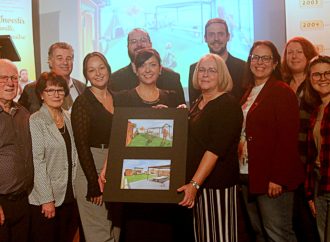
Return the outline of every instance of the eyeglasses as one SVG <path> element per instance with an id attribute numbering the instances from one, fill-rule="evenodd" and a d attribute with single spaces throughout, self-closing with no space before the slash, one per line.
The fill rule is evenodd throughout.
<path id="1" fill-rule="evenodd" d="M 133 45 L 138 43 L 145 44 L 149 43 L 149 39 L 145 38 L 141 38 L 139 39 L 132 39 L 128 40 L 129 44 L 132 44 Z"/>
<path id="2" fill-rule="evenodd" d="M 250 55 L 251 62 L 259 62 L 260 58 L 262 62 L 267 64 L 268 63 L 273 59 L 273 56 L 267 55 L 262 56 L 256 55 Z"/>
<path id="3" fill-rule="evenodd" d="M 0 75 L 0 83 L 8 83 L 9 79 L 10 80 L 15 83 L 19 82 L 18 81 L 18 76 L 15 75 L 11 76 L 4 75 Z"/>
<path id="4" fill-rule="evenodd" d="M 218 73 L 217 69 L 213 68 L 208 68 L 208 69 L 201 67 L 202 68 L 198 68 L 198 72 L 199 74 L 203 74 L 207 73 L 209 75 L 213 75 L 217 73 Z"/>
<path id="5" fill-rule="evenodd" d="M 64 89 L 45 89 L 44 92 L 46 92 L 48 96 L 54 96 L 56 92 L 59 96 L 64 96 L 65 94 L 65 93 Z"/>
<path id="6" fill-rule="evenodd" d="M 328 80 L 330 80 L 330 70 L 328 71 L 326 71 L 322 73 L 318 72 L 315 72 L 311 74 L 311 78 L 315 81 L 318 81 L 322 79 L 322 77 L 323 77 Z"/>

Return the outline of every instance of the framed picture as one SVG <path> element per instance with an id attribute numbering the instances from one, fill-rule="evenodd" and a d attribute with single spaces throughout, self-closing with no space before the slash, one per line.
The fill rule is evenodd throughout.
<path id="1" fill-rule="evenodd" d="M 185 174 L 187 142 L 188 114 L 188 110 L 171 108 L 162 109 L 142 108 L 117 108 L 113 118 L 112 130 L 110 140 L 108 162 L 106 175 L 107 181 L 105 187 L 103 196 L 105 201 L 116 202 L 166 203 L 177 203 L 182 200 L 184 194 L 179 194 L 176 190 L 186 183 Z"/>

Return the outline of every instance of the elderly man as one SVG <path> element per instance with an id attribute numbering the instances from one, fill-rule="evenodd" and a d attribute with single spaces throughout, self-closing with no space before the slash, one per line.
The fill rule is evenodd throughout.
<path id="1" fill-rule="evenodd" d="M 69 110 L 71 109 L 73 102 L 79 94 L 80 95 L 84 90 L 86 86 L 78 80 L 74 79 L 70 76 L 73 68 L 74 52 L 72 46 L 67 43 L 63 42 L 57 42 L 50 46 L 48 53 L 48 61 L 50 70 L 55 73 L 64 77 L 67 81 L 70 90 L 70 94 L 65 99 L 63 106 L 64 109 Z M 36 112 L 40 108 L 41 104 L 35 92 L 35 82 L 27 85 L 26 86 L 18 102 L 26 108 L 32 113 Z"/>
<path id="2" fill-rule="evenodd" d="M 18 87 L 18 71 L 16 67 L 11 61 L 4 59 L 0 59 L 0 151 L 0 242 L 21 242 L 28 241 L 29 214 L 28 195 L 32 188 L 33 184 L 33 172 L 32 149 L 31 138 L 29 128 L 29 112 L 23 107 L 12 101 L 16 95 Z"/>
<path id="3" fill-rule="evenodd" d="M 134 61 L 135 53 L 139 50 L 145 48 L 152 48 L 152 43 L 149 34 L 145 30 L 138 28 L 134 28 L 128 35 L 128 41 L 127 45 L 128 49 L 128 53 L 131 63 L 127 66 L 118 70 L 111 75 L 110 89 L 114 91 L 126 90 L 134 88 L 139 84 L 139 82 L 134 70 L 135 68 L 133 63 Z M 179 98 L 179 103 L 185 103 L 184 94 L 182 86 L 180 80 L 180 75 L 177 73 L 167 68 L 163 67 L 161 73 L 157 82 L 157 87 L 161 89 L 170 90 L 174 90 L 177 94 Z"/>
<path id="4" fill-rule="evenodd" d="M 245 66 L 245 62 L 231 55 L 227 50 L 227 43 L 230 38 L 230 34 L 228 30 L 228 26 L 225 20 L 218 18 L 213 18 L 208 21 L 205 26 L 205 32 L 204 37 L 205 41 L 208 45 L 210 53 L 218 54 L 225 61 L 230 74 L 233 80 L 233 88 L 231 94 L 236 97 L 238 101 L 239 101 L 244 93 L 244 90 L 242 86 L 242 82 Z M 190 66 L 189 77 L 189 98 L 190 106 L 199 96 L 201 91 L 194 89 L 192 84 L 193 74 L 197 63 L 195 63 Z"/>

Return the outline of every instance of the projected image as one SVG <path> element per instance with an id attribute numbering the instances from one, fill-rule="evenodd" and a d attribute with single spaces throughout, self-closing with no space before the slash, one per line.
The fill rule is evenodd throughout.
<path id="1" fill-rule="evenodd" d="M 127 147 L 172 147 L 173 137 L 173 120 L 167 119 L 162 120 L 156 119 L 129 119 L 127 127 L 126 144 Z"/>
<path id="2" fill-rule="evenodd" d="M 230 1 L 222 0 L 199 1 L 179 0 L 167 0 L 149 1 L 141 0 L 131 1 L 125 0 L 121 1 L 103 0 L 86 1 L 81 0 L 81 12 L 83 47 L 83 53 L 86 54 L 94 50 L 98 50 L 105 54 L 109 61 L 114 71 L 128 65 L 130 61 L 127 54 L 127 34 L 134 28 L 142 28 L 149 32 L 153 46 L 161 55 L 163 65 L 172 69 L 180 73 L 182 86 L 187 88 L 188 82 L 189 66 L 197 61 L 209 51 L 207 45 L 204 41 L 204 26 L 209 19 L 217 17 L 223 18 L 227 21 L 231 38 L 228 44 L 228 48 L 231 54 L 244 60 L 247 59 L 248 52 L 253 42 L 254 33 L 253 24 L 253 0 L 234 0 Z"/>
<path id="3" fill-rule="evenodd" d="M 159 190 L 169 190 L 170 184 L 171 160 L 154 160 L 150 159 L 146 160 L 130 159 L 124 159 L 123 163 L 121 183 L 121 189 L 136 189 Z"/>

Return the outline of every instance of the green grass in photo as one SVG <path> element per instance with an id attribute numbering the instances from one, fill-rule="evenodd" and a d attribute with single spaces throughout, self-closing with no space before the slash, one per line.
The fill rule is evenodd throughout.
<path id="1" fill-rule="evenodd" d="M 136 174 L 138 175 L 126 176 L 124 177 L 126 178 L 128 183 L 139 181 L 143 180 L 150 179 L 156 176 L 157 175 L 151 174 L 150 175 L 144 174 Z"/>
<path id="2" fill-rule="evenodd" d="M 164 143 L 162 143 L 162 138 L 148 134 L 139 134 L 135 136 L 128 145 L 130 147 L 172 147 L 172 141 L 167 140 L 166 139 Z"/>

